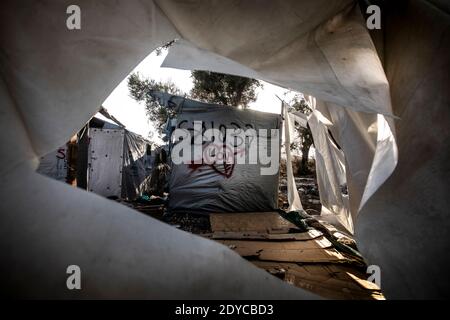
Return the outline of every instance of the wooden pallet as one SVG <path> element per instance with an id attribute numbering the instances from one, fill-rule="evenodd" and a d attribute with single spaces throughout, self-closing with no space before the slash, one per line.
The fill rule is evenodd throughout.
<path id="1" fill-rule="evenodd" d="M 332 243 L 320 231 L 312 229 L 307 232 L 293 232 L 297 227 L 284 219 L 276 212 L 261 212 L 257 213 L 229 213 L 211 214 L 210 218 L 212 234 L 207 236 L 228 247 L 257 266 L 282 279 L 296 286 L 315 293 L 325 298 L 336 299 L 384 299 L 380 289 L 374 284 L 366 280 L 367 276 L 356 266 L 352 264 L 353 260 L 333 247 Z"/>
<path id="2" fill-rule="evenodd" d="M 243 257 L 250 257 L 255 259 L 285 262 L 328 262 L 332 263 L 341 262 L 346 262 L 347 260 L 342 254 L 332 247 L 331 243 L 325 238 L 322 236 L 318 238 L 310 240 L 298 241 L 266 241 L 232 240 L 216 240 L 234 250 Z"/>
<path id="3" fill-rule="evenodd" d="M 325 298 L 332 299 L 382 300 L 384 298 L 379 288 L 374 284 L 366 280 L 367 275 L 356 270 L 350 266 L 339 264 L 307 264 L 285 263 L 266 261 L 250 261 L 257 266 L 263 269 L 287 282 L 304 289 L 315 293 Z"/>

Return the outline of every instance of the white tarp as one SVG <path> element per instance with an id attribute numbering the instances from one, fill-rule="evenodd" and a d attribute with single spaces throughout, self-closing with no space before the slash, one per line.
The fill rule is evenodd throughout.
<path id="1" fill-rule="evenodd" d="M 66 11 L 71 1 L 31 1 L 1 1 L 0 56 L 0 125 L 8 135 L 1 135 L 0 208 L 1 216 L 2 288 L 12 295 L 27 297 L 254 298 L 312 298 L 306 291 L 294 288 L 255 269 L 223 246 L 182 232 L 100 197 L 43 177 L 35 172 L 38 158 L 62 145 L 90 119 L 101 103 L 122 79 L 153 49 L 175 38 L 184 39 L 192 46 L 226 58 L 257 72 L 261 79 L 310 94 L 327 103 L 335 127 L 333 134 L 344 150 L 349 194 L 355 195 L 349 206 L 360 210 L 354 225 L 358 246 L 370 264 L 380 265 L 382 276 L 382 287 L 387 297 L 440 297 L 449 295 L 449 275 L 442 272 L 448 264 L 449 240 L 448 197 L 450 134 L 448 130 L 450 33 L 448 9 L 441 1 L 401 1 L 401 13 L 386 7 L 382 32 L 384 71 L 366 28 L 365 22 L 352 1 L 299 0 L 254 2 L 154 1 L 77 1 L 82 13 L 81 30 L 68 30 L 65 25 Z M 66 279 L 66 267 L 74 263 L 81 265 L 90 285 L 77 293 L 60 286 Z M 393 121 L 383 115 L 392 115 L 389 93 L 392 97 L 394 113 L 403 119 L 396 123 L 397 138 L 394 133 Z M 202 62 L 204 68 L 216 70 L 209 60 L 198 61 L 179 55 L 192 63 Z M 396 144 L 399 148 L 399 165 L 390 177 L 396 163 Z M 27 201 L 19 201 L 20 194 L 27 194 Z"/>
<path id="2" fill-rule="evenodd" d="M 106 197 L 116 197 L 130 200 L 134 200 L 145 191 L 150 177 L 153 157 L 146 152 L 151 143 L 141 136 L 114 124 L 105 121 L 102 126 L 98 126 L 103 120 L 96 117 L 94 127 L 82 131 L 88 135 L 86 153 L 81 152 L 82 146 L 78 146 L 76 155 L 77 163 L 80 167 L 76 168 L 80 176 L 87 178 L 87 186 L 78 182 L 77 186 Z M 66 181 L 68 167 L 67 158 L 67 146 L 66 145 L 40 158 L 37 172 L 57 180 Z M 79 140 L 79 145 L 85 142 Z"/>
<path id="3" fill-rule="evenodd" d="M 104 129 L 90 128 L 89 133 L 88 164 L 88 191 L 93 192 L 108 197 L 114 196 L 120 198 L 122 189 L 122 173 L 123 165 L 124 143 L 124 129 Z"/>
<path id="4" fill-rule="evenodd" d="M 153 165 L 152 160 L 155 158 L 146 152 L 150 147 L 149 142 L 141 136 L 125 129 L 123 152 L 122 179 L 121 183 L 122 189 L 121 197 L 125 199 L 134 200 L 145 191 L 146 191 L 147 185 L 150 179 L 152 166 Z"/>
<path id="5" fill-rule="evenodd" d="M 287 193 L 289 206 L 288 209 L 289 211 L 294 210 L 302 210 L 303 208 L 301 202 L 296 185 L 295 180 L 293 173 L 292 163 L 291 159 L 292 159 L 290 147 L 291 147 L 291 139 L 294 135 L 294 122 L 291 118 L 291 114 L 289 113 L 285 104 L 282 109 L 284 121 L 283 122 L 284 142 L 284 146 L 286 154 L 286 165 L 287 187 Z"/>
<path id="6" fill-rule="evenodd" d="M 314 103 L 312 103 L 313 111 L 309 117 L 308 122 L 314 141 L 316 170 L 317 180 L 322 208 L 321 214 L 334 214 L 339 222 L 352 234 L 354 231 L 353 220 L 349 208 L 349 202 L 347 190 L 347 183 L 344 152 L 336 144 L 330 135 L 329 127 L 332 126 L 331 121 L 317 109 Z"/>
<path id="7" fill-rule="evenodd" d="M 57 180 L 65 182 L 67 177 L 68 164 L 67 161 L 67 145 L 65 144 L 56 150 L 47 154 L 39 159 L 39 166 L 37 170 L 38 173 L 45 175 Z"/>
<path id="8" fill-rule="evenodd" d="M 201 136 L 207 129 L 218 129 L 222 134 L 219 141 L 210 142 L 204 141 L 202 148 L 204 156 L 203 163 L 196 163 L 193 154 L 191 163 L 185 164 L 173 164 L 170 177 L 169 210 L 176 212 L 207 213 L 230 212 L 264 212 L 278 208 L 279 153 L 280 135 L 270 135 L 271 129 L 280 129 L 280 115 L 260 112 L 252 110 L 241 110 L 234 107 L 206 104 L 187 99 L 182 101 L 182 111 L 177 114 L 177 128 L 190 130 L 192 137 L 192 144 L 197 135 Z M 246 139 L 236 138 L 232 145 L 227 143 L 230 138 L 226 132 L 227 129 L 237 130 L 242 134 L 250 129 L 256 130 L 258 137 L 251 137 Z M 216 157 L 220 159 L 225 158 L 225 163 L 210 163 L 205 157 L 208 148 L 217 152 Z M 268 164 L 262 164 L 260 151 L 273 161 Z M 194 121 L 202 121 L 202 132 L 195 132 Z M 275 169 L 269 174 L 263 174 L 262 170 L 271 166 Z M 274 139 L 277 146 L 276 150 L 270 150 Z M 257 156 L 256 163 L 248 163 L 253 156 Z M 260 130 L 266 130 L 270 137 L 266 138 Z M 258 148 L 251 151 L 251 144 Z M 250 151 L 259 153 L 250 155 Z M 239 158 L 246 163 L 240 163 Z M 272 157 L 271 152 L 276 152 Z"/>
<path id="9" fill-rule="evenodd" d="M 198 5 L 168 1 L 161 2 L 161 7 L 171 20 L 176 22 L 178 30 L 184 29 L 183 38 L 172 47 L 162 66 L 183 69 L 200 69 L 241 75 L 260 79 L 295 90 L 359 111 L 392 115 L 389 94 L 389 86 L 380 61 L 358 8 L 352 1 L 343 0 L 330 2 L 324 0 L 291 2 L 267 1 L 258 10 L 252 5 L 237 3 L 230 6 L 227 2 Z M 272 24 L 259 24 L 257 29 L 251 22 L 269 20 L 278 15 L 284 18 L 276 27 Z M 250 14 L 255 17 L 246 26 L 246 33 L 242 29 L 242 25 L 235 21 L 245 21 Z M 221 15 L 220 24 L 203 17 Z M 284 28 L 283 34 L 272 36 L 274 28 Z M 326 21 L 318 22 L 324 17 L 328 17 Z"/>

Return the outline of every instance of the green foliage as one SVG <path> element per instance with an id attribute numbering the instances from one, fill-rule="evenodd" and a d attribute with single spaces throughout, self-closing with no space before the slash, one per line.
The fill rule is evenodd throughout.
<path id="1" fill-rule="evenodd" d="M 194 84 L 191 94 L 192 98 L 209 103 L 215 103 L 238 107 L 247 108 L 249 103 L 256 100 L 256 88 L 262 87 L 262 84 L 257 80 L 236 76 L 203 71 L 192 71 L 193 84 Z M 174 116 L 174 111 L 159 104 L 150 94 L 153 91 L 161 91 L 176 95 L 185 95 L 172 81 L 163 82 L 141 77 L 138 73 L 133 73 L 128 78 L 127 83 L 130 95 L 134 100 L 145 103 L 146 112 L 150 121 L 154 123 L 159 133 L 161 134 L 167 119 Z M 157 55 L 161 54 L 161 51 L 170 47 L 176 41 L 171 41 L 157 49 Z"/>
<path id="2" fill-rule="evenodd" d="M 214 103 L 238 107 L 247 108 L 249 103 L 255 101 L 257 97 L 256 92 L 256 88 L 263 86 L 258 80 L 242 77 L 224 74 L 205 71 L 192 71 L 191 75 L 194 85 L 190 95 L 195 99 L 210 103 Z"/>
<path id="3" fill-rule="evenodd" d="M 174 111 L 159 104 L 149 93 L 153 91 L 161 91 L 176 95 L 183 95 L 183 93 L 174 83 L 169 81 L 165 82 L 159 82 L 152 79 L 143 78 L 137 73 L 133 73 L 128 78 L 128 86 L 129 92 L 132 98 L 139 102 L 144 102 L 147 115 L 150 121 L 154 122 L 160 134 L 168 118 L 173 116 Z"/>

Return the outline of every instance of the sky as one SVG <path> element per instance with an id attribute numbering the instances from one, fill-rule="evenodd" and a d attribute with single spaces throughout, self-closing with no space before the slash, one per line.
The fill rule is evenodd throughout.
<path id="1" fill-rule="evenodd" d="M 144 104 L 136 102 L 129 94 L 127 86 L 127 78 L 125 78 L 114 90 L 104 102 L 103 105 L 108 111 L 112 115 L 125 125 L 127 129 L 148 138 L 150 131 L 154 133 L 152 140 L 158 143 L 163 143 L 157 136 L 155 129 L 147 119 Z M 153 79 L 159 81 L 165 81 L 170 80 L 176 84 L 184 93 L 189 93 L 192 87 L 192 80 L 190 76 L 191 71 L 168 68 L 161 68 L 160 66 L 168 52 L 167 50 L 163 50 L 159 57 L 155 51 L 148 55 L 131 73 L 135 72 L 139 72 L 141 76 Z M 266 112 L 280 113 L 281 107 L 281 101 L 275 96 L 277 95 L 288 101 L 295 94 L 289 90 L 262 81 L 264 88 L 257 88 L 257 100 L 249 105 L 250 109 Z"/>

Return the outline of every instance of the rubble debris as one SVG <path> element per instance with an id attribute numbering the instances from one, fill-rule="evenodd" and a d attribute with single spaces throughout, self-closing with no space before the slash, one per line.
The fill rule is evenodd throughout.
<path id="1" fill-rule="evenodd" d="M 210 218 L 206 215 L 192 214 L 188 213 L 184 213 L 170 214 L 166 213 L 163 218 L 163 221 L 171 225 L 177 225 L 179 229 L 196 234 L 200 234 L 202 235 L 211 233 Z"/>
<path id="2" fill-rule="evenodd" d="M 288 212 L 284 212 L 283 210 L 278 210 L 281 216 L 294 224 L 299 228 L 306 231 L 312 228 L 315 228 L 323 233 L 325 237 L 331 241 L 335 247 L 341 251 L 357 261 L 361 264 L 364 264 L 364 259 L 359 253 L 356 248 L 356 243 L 352 242 L 349 236 L 346 236 L 340 232 L 333 226 L 324 221 L 321 221 L 313 217 L 308 214 L 303 210 L 292 211 Z M 346 243 L 352 244 L 354 247 L 346 245 Z"/>
<path id="3" fill-rule="evenodd" d="M 121 202 L 142 212 L 158 218 L 178 228 L 221 243 L 237 253 L 258 267 L 291 284 L 317 294 L 325 298 L 338 299 L 384 299 L 380 289 L 374 284 L 368 281 L 365 272 L 366 265 L 360 255 L 350 250 L 357 250 L 355 241 L 348 235 L 316 216 L 312 216 L 305 212 L 282 212 L 222 213 L 208 215 L 182 214 L 170 214 L 164 213 L 164 207 L 146 204 L 153 197 L 144 197 L 140 202 Z"/>
<path id="4" fill-rule="evenodd" d="M 301 201 L 303 208 L 311 214 L 315 215 L 319 215 L 321 211 L 321 205 L 319 192 L 317 182 L 315 176 L 304 176 L 300 177 L 295 177 L 295 181 L 296 185 Z M 283 209 L 287 209 L 289 205 L 287 195 L 287 181 L 285 176 L 283 176 L 283 171 L 280 171 L 279 191 L 278 204 L 279 208 Z"/>

